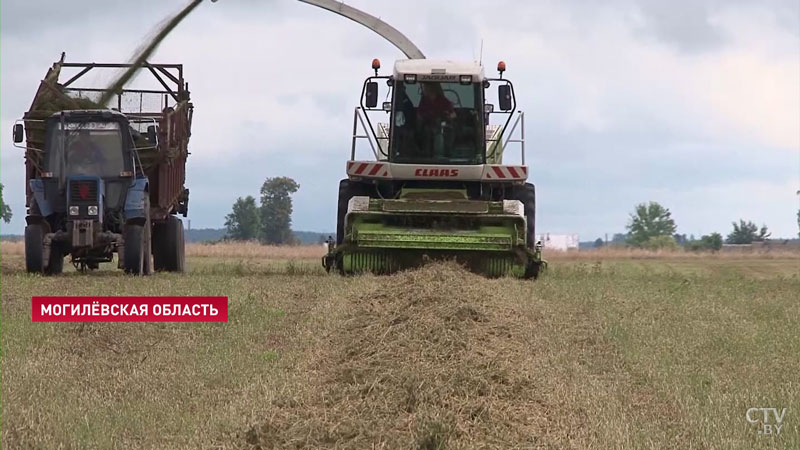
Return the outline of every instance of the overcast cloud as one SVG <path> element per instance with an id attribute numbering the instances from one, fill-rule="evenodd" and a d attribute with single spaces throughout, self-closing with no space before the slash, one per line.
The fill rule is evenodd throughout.
<path id="1" fill-rule="evenodd" d="M 483 40 L 483 59 L 490 74 L 497 60 L 505 60 L 527 120 L 528 160 L 538 196 L 538 230 L 553 232 L 577 232 L 583 241 L 622 230 L 634 204 L 653 199 L 670 208 L 682 234 L 728 232 L 731 221 L 743 218 L 769 225 L 775 236 L 796 237 L 800 160 L 800 2 L 614 0 L 605 2 L 562 1 L 359 1 L 347 2 L 382 18 L 404 32 L 431 58 L 476 60 Z M 386 73 L 400 55 L 395 48 L 366 29 L 333 14 L 290 0 L 222 0 L 202 5 L 167 37 L 150 61 L 183 63 L 196 110 L 187 183 L 192 192 L 190 208 L 191 227 L 220 227 L 237 196 L 256 195 L 265 176 L 291 176 L 302 186 L 295 197 L 294 229 L 330 232 L 335 226 L 336 189 L 349 153 L 353 110 L 373 56 L 382 59 Z M 0 179 L 5 186 L 4 198 L 14 211 L 12 224 L 0 224 L 2 233 L 21 233 L 25 224 L 23 153 L 11 145 L 11 124 L 25 112 L 47 67 L 65 50 L 69 61 L 117 62 L 128 58 L 156 24 L 185 1 L 77 0 L 73 1 L 5 0 L 0 5 L 0 131 Z"/>

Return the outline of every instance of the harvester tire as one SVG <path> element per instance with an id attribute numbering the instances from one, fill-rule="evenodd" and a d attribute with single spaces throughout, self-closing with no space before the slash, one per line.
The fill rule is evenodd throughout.
<path id="1" fill-rule="evenodd" d="M 153 247 L 154 253 L 155 270 L 183 273 L 185 269 L 185 240 L 184 231 L 181 219 L 174 216 L 170 215 L 164 223 L 159 224 L 154 227 L 154 243 Z"/>
<path id="2" fill-rule="evenodd" d="M 527 240 L 526 244 L 528 248 L 533 249 L 536 243 L 535 224 L 535 186 L 530 183 L 525 183 L 524 185 L 512 187 L 511 199 L 518 200 L 523 203 L 524 210 L 524 214 L 526 218 L 527 228 Z"/>
<path id="3" fill-rule="evenodd" d="M 337 214 L 337 227 L 336 244 L 337 246 L 342 244 L 344 240 L 344 224 L 349 201 L 354 196 L 369 196 L 369 191 L 368 187 L 361 183 L 354 182 L 348 179 L 344 179 L 340 181 Z"/>
<path id="4" fill-rule="evenodd" d="M 26 271 L 30 273 L 44 273 L 44 249 L 43 244 L 44 234 L 43 227 L 39 224 L 30 224 L 25 227 L 24 243 L 25 247 L 25 255 Z"/>

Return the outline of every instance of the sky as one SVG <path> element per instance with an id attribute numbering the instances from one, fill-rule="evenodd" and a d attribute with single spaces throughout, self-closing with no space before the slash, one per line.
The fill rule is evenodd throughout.
<path id="1" fill-rule="evenodd" d="M 680 233 L 699 235 L 731 231 L 731 222 L 741 218 L 768 225 L 774 237 L 796 237 L 800 182 L 800 0 L 687 0 L 683 1 L 637 0 L 579 1 L 507 0 L 413 1 L 353 0 L 346 3 L 384 19 L 405 34 L 430 58 L 472 61 L 481 59 L 491 75 L 498 60 L 507 62 L 506 77 L 513 80 L 519 108 L 525 111 L 526 161 L 537 190 L 537 232 L 578 233 L 582 241 L 624 231 L 630 213 L 639 202 L 656 201 L 669 208 Z M 335 229 L 338 180 L 345 177 L 345 163 L 350 153 L 353 113 L 373 57 L 383 61 L 383 73 L 390 73 L 392 61 L 404 55 L 373 32 L 335 14 L 292 0 L 221 0 L 201 4 L 157 49 L 150 62 L 183 63 L 195 107 L 187 179 L 191 194 L 189 210 L 192 228 L 221 228 L 237 196 L 257 195 L 265 177 L 289 176 L 301 185 L 294 197 L 293 229 L 326 232 Z M 12 146 L 11 128 L 26 110 L 46 69 L 65 51 L 69 62 L 124 62 L 163 19 L 184 7 L 186 1 L 75 0 L 71 1 L 3 0 L 0 4 L 0 131 L 0 180 L 5 186 L 3 197 L 15 214 L 10 224 L 0 223 L 1 234 L 21 234 L 25 225 L 23 151 Z M 108 77 L 91 80 L 102 86 Z"/>

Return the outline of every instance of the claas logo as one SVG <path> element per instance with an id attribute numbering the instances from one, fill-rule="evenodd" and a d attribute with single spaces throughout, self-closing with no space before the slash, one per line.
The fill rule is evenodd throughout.
<path id="1" fill-rule="evenodd" d="M 458 176 L 458 169 L 450 169 L 430 168 L 432 169 L 424 168 L 418 168 L 415 172 L 415 176 L 420 177 L 454 177 Z"/>

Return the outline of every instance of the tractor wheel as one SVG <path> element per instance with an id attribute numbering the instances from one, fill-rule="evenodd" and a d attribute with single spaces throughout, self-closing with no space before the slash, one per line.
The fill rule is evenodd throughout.
<path id="1" fill-rule="evenodd" d="M 145 256 L 144 241 L 144 225 L 129 224 L 125 226 L 124 235 L 124 269 L 127 274 L 140 275 L 144 275 L 144 260 Z"/>
<path id="2" fill-rule="evenodd" d="M 126 273 L 134 275 L 148 275 L 152 273 L 151 240 L 151 234 L 152 230 L 149 213 L 149 198 L 145 197 L 145 212 L 146 216 L 144 224 L 126 224 L 124 232 L 124 269 Z"/>
<path id="3" fill-rule="evenodd" d="M 183 273 L 185 269 L 185 241 L 183 225 L 181 220 L 175 216 L 169 216 L 165 222 L 154 226 L 154 243 L 153 247 L 156 265 L 156 270 L 160 270 Z"/>
<path id="4" fill-rule="evenodd" d="M 51 245 L 48 265 L 45 271 L 46 274 L 51 275 L 57 275 L 63 273 L 64 261 L 64 256 L 61 247 L 57 244 L 50 243 Z"/>
<path id="5" fill-rule="evenodd" d="M 44 249 L 43 245 L 44 233 L 43 228 L 41 224 L 31 224 L 25 227 L 24 241 L 25 249 L 25 260 L 27 273 L 44 273 Z"/>
<path id="6" fill-rule="evenodd" d="M 354 182 L 348 179 L 344 179 L 340 181 L 337 214 L 337 226 L 336 245 L 342 244 L 344 240 L 344 233 L 345 219 L 347 212 L 348 204 L 350 199 L 355 196 L 369 196 L 369 187 L 361 183 Z"/>
<path id="7" fill-rule="evenodd" d="M 533 184 L 529 183 L 525 183 L 524 185 L 512 187 L 511 199 L 522 201 L 527 224 L 527 247 L 533 249 L 536 243 L 535 224 L 535 188 Z"/>

